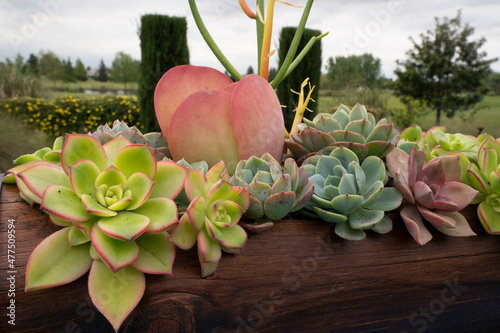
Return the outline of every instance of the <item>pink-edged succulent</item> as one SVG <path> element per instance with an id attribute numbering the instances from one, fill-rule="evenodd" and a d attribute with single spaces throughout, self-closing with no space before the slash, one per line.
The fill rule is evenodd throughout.
<path id="1" fill-rule="evenodd" d="M 238 223 L 242 215 L 248 208 L 250 201 L 250 193 L 242 187 L 231 185 L 228 181 L 228 173 L 223 161 L 215 165 L 205 174 L 199 170 L 189 169 L 185 184 L 185 192 L 191 203 L 188 207 L 186 213 L 181 217 L 177 226 L 170 237 L 170 241 L 180 248 L 186 250 L 192 248 L 197 242 L 198 255 L 202 270 L 202 276 L 205 277 L 213 273 L 216 269 L 221 256 L 221 250 L 235 254 L 239 254 L 247 239 L 247 234 Z"/>
<path id="2" fill-rule="evenodd" d="M 423 245 L 432 239 L 432 235 L 424 225 L 423 218 L 444 234 L 457 237 L 462 236 L 471 236 L 475 235 L 464 216 L 459 211 L 469 205 L 478 192 L 469 186 L 460 182 L 462 177 L 462 169 L 459 155 L 446 155 L 435 158 L 426 164 L 424 152 L 413 146 L 409 155 L 401 149 L 396 148 L 386 156 L 387 166 L 394 179 L 394 185 L 401 193 L 406 202 L 401 211 L 401 215 L 409 232 L 418 243 Z"/>
<path id="3" fill-rule="evenodd" d="M 284 145 L 284 123 L 280 103 L 273 89 L 266 80 L 259 76 L 251 74 L 234 83 L 222 73 L 212 68 L 188 65 L 174 67 L 166 72 L 155 89 L 155 109 L 158 121 L 163 133 L 167 138 L 171 155 L 175 161 L 183 158 L 190 163 L 204 160 L 211 167 L 223 160 L 230 174 L 234 172 L 237 164 L 240 160 L 269 153 L 277 160 L 281 162 Z"/>
<path id="4" fill-rule="evenodd" d="M 159 274 L 171 274 L 175 253 L 175 246 L 168 241 L 169 234 L 165 230 L 178 222 L 177 207 L 173 200 L 183 188 L 187 172 L 185 168 L 171 161 L 157 161 L 147 145 L 132 144 L 125 138 L 120 136 L 103 145 L 90 135 L 68 134 L 61 152 L 61 165 L 42 161 L 29 162 L 8 171 L 15 176 L 21 194 L 32 202 L 40 204 L 40 208 L 49 215 L 52 222 L 65 228 L 48 237 L 37 246 L 31 255 L 26 270 L 26 291 L 66 284 L 78 278 L 90 269 L 89 282 L 89 292 L 95 305 L 117 330 L 142 297 L 145 283 L 144 273 Z M 109 285 L 110 279 L 125 287 L 118 292 Z"/>

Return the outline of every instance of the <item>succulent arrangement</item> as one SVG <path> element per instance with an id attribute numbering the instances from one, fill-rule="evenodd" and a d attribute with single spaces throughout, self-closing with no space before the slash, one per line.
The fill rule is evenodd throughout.
<path id="1" fill-rule="evenodd" d="M 70 134 L 56 139 L 53 146 L 19 157 L 3 181 L 16 184 L 22 198 L 32 205 L 36 204 L 61 229 L 42 241 L 34 250 L 27 264 L 25 290 L 29 291 L 67 284 L 90 271 L 88 288 L 92 301 L 108 320 L 116 331 L 142 298 L 145 287 L 145 273 L 171 275 L 176 247 L 187 251 L 196 245 L 202 278 L 213 274 L 219 265 L 222 251 L 239 255 L 248 239 L 246 229 L 257 233 L 272 227 L 273 223 L 295 212 L 333 224 L 336 235 L 348 240 L 362 240 L 369 230 L 383 235 L 393 229 L 393 221 L 386 212 L 399 213 L 412 237 L 422 246 L 433 238 L 424 221 L 448 236 L 473 236 L 473 232 L 460 210 L 472 203 L 478 203 L 478 216 L 486 231 L 500 235 L 500 141 L 485 134 L 478 137 L 446 133 L 445 127 L 435 127 L 426 132 L 416 125 L 399 132 L 385 118 L 378 121 L 360 103 L 351 108 L 341 104 L 334 113 L 320 113 L 311 120 L 303 118 L 314 87 L 309 86 L 309 94 L 304 93 L 308 78 L 301 85 L 294 123 L 289 134 L 285 128 L 280 104 L 274 89 L 302 59 L 314 42 L 327 34 L 314 37 L 295 58 L 295 54 L 313 1 L 308 0 L 287 58 L 272 82 L 268 81 L 273 6 L 276 0 L 269 0 L 266 21 L 260 21 L 261 9 L 254 14 L 243 0 L 238 1 L 247 16 L 258 21 L 259 75 L 240 76 L 222 54 L 203 24 L 194 0 L 188 0 L 195 20 L 209 46 L 237 82 L 215 69 L 189 65 L 175 67 L 166 72 L 157 85 L 154 98 L 156 115 L 163 133 L 144 133 L 122 121 L 99 126 L 96 131 L 86 134 Z M 120 293 L 110 293 L 104 302 L 101 294 L 111 278 L 126 286 Z"/>

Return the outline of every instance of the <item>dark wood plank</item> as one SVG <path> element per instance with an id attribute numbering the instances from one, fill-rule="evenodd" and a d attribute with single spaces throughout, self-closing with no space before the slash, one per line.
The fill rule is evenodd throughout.
<path id="1" fill-rule="evenodd" d="M 388 332 L 452 332 L 456 331 L 485 332 L 500 331 L 500 239 L 486 234 L 476 219 L 472 218 L 472 228 L 479 236 L 466 238 L 454 238 L 441 236 L 434 232 L 435 238 L 423 247 L 413 242 L 399 219 L 395 218 L 395 229 L 387 235 L 370 234 L 366 240 L 355 242 L 341 240 L 332 233 L 331 225 L 318 220 L 291 219 L 280 221 L 272 229 L 260 234 L 251 234 L 242 255 L 224 254 L 217 272 L 207 279 L 201 278 L 196 251 L 177 251 L 173 277 L 148 275 L 145 295 L 137 307 L 125 321 L 120 332 Z M 57 229 L 36 206 L 32 208 L 20 199 L 15 186 L 4 185 L 1 195 L 0 218 L 0 266 L 2 273 L 0 293 L 6 296 L 9 290 L 7 251 L 7 225 L 9 219 L 15 219 L 16 235 L 16 252 L 15 297 L 2 297 L 0 332 L 113 332 L 112 328 L 92 304 L 87 289 L 87 274 L 69 285 L 28 293 L 24 293 L 24 279 L 27 260 L 37 244 Z M 16 326 L 8 325 L 7 308 L 10 298 L 15 300 Z"/>

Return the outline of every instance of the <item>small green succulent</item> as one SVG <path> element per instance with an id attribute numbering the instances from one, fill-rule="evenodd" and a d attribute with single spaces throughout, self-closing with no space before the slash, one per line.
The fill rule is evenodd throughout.
<path id="1" fill-rule="evenodd" d="M 240 252 L 247 240 L 247 235 L 243 228 L 238 225 L 239 220 L 248 207 L 250 199 L 250 193 L 241 187 L 231 185 L 228 181 L 228 172 L 223 161 L 215 165 L 205 174 L 199 170 L 189 169 L 185 184 L 185 192 L 190 202 L 185 214 L 180 219 L 169 240 L 179 248 L 187 250 L 198 244 L 198 255 L 202 271 L 202 276 L 205 277 L 215 272 L 221 257 L 221 250 L 236 254 Z"/>
<path id="2" fill-rule="evenodd" d="M 385 211 L 390 211 L 399 207 L 402 201 L 402 197 L 398 190 L 392 187 L 385 187 L 386 175 L 385 165 L 379 157 L 369 156 L 360 164 L 357 155 L 346 147 L 338 147 L 328 155 L 315 155 L 305 160 L 302 166 L 315 184 L 314 193 L 309 204 L 305 206 L 307 210 L 314 213 L 322 219 L 335 225 L 335 233 L 344 239 L 357 240 L 367 237 L 364 230 L 373 230 L 379 233 L 385 233 L 392 230 L 392 220 L 385 215 Z"/>
<path id="3" fill-rule="evenodd" d="M 369 113 L 363 105 L 357 104 L 350 110 L 344 105 L 340 105 L 336 112 L 332 114 L 324 113 L 320 113 L 311 121 L 305 118 L 303 119 L 303 123 L 298 125 L 299 131 L 299 135 L 292 135 L 290 139 L 286 140 L 285 145 L 297 159 L 304 158 L 320 151 L 325 148 L 330 147 L 330 151 L 340 146 L 348 147 L 351 150 L 362 160 L 368 156 L 377 156 L 382 158 L 394 148 L 399 134 L 394 128 L 393 124 L 388 124 L 385 118 L 376 123 L 374 115 Z"/>
<path id="4" fill-rule="evenodd" d="M 245 223 L 244 226 L 248 229 L 254 231 L 263 231 L 273 226 L 273 221 L 279 220 L 283 218 L 288 214 L 302 209 L 312 196 L 314 187 L 314 183 L 308 179 L 307 173 L 302 169 L 300 169 L 292 158 L 288 158 L 285 162 L 283 168 L 270 154 L 265 154 L 260 158 L 253 156 L 249 159 L 240 161 L 237 166 L 235 173 L 230 179 L 231 184 L 243 187 L 251 193 L 249 208 L 244 215 L 245 219 L 257 220 L 254 222 Z"/>

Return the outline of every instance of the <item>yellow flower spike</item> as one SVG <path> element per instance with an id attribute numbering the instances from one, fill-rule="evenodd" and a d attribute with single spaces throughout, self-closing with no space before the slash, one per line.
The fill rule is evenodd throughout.
<path id="1" fill-rule="evenodd" d="M 307 109 L 310 113 L 313 111 L 307 108 L 309 101 L 315 101 L 310 97 L 315 87 L 310 85 L 309 78 L 306 78 L 301 85 L 300 94 L 292 90 L 295 93 L 299 95 L 299 99 L 297 107 L 294 111 L 296 112 L 291 130 L 290 135 L 294 134 L 298 134 L 298 124 L 302 121 L 303 115 Z M 309 92 L 306 98 L 304 92 L 304 87 L 309 84 Z"/>
<path id="2" fill-rule="evenodd" d="M 252 12 L 246 3 L 246 1 L 244 0 L 239 0 L 239 3 L 242 9 L 245 13 L 250 19 L 255 19 L 256 16 L 255 13 Z"/>

